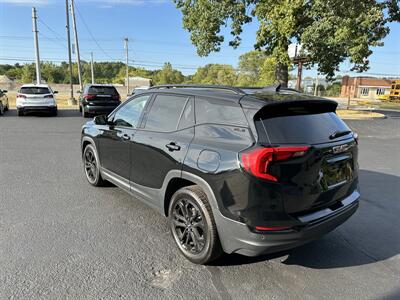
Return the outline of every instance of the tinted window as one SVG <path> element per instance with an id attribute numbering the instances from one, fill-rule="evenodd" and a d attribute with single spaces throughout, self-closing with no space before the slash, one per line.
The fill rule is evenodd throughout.
<path id="1" fill-rule="evenodd" d="M 115 114 L 113 118 L 113 123 L 117 126 L 133 127 L 137 127 L 141 114 L 147 102 L 151 96 L 149 94 L 144 96 L 138 97 L 128 102 L 118 110 Z"/>
<path id="2" fill-rule="evenodd" d="M 224 101 L 218 100 L 218 101 L 206 99 L 201 99 L 196 98 L 196 123 L 200 124 L 205 123 L 217 123 L 224 124 L 241 125 L 248 126 L 243 112 L 240 106 L 236 103 L 229 101 Z"/>
<path id="3" fill-rule="evenodd" d="M 158 95 L 155 99 L 152 105 L 147 118 L 145 128 L 151 130 L 163 132 L 173 131 L 177 129 L 178 122 L 186 103 L 187 99 L 186 97 L 167 95 Z"/>
<path id="4" fill-rule="evenodd" d="M 87 93 L 91 94 L 95 94 L 112 95 L 117 95 L 118 93 L 114 86 L 90 86 Z"/>
<path id="5" fill-rule="evenodd" d="M 195 124 L 194 115 L 194 100 L 192 99 L 190 99 L 187 103 L 181 117 L 178 128 L 181 129 L 187 128 L 192 126 Z"/>
<path id="6" fill-rule="evenodd" d="M 283 116 L 268 118 L 262 121 L 266 130 L 268 135 L 267 139 L 269 139 L 272 144 L 288 143 L 299 144 L 314 144 L 330 142 L 329 136 L 336 131 L 345 131 L 350 130 L 342 120 L 338 118 L 336 114 L 331 112 L 317 114 L 299 115 Z"/>
<path id="7" fill-rule="evenodd" d="M 25 94 L 47 94 L 51 93 L 50 90 L 46 87 L 21 87 L 19 92 Z"/>

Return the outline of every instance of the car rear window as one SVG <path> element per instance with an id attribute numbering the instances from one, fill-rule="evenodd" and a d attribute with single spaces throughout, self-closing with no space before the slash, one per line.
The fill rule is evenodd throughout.
<path id="1" fill-rule="evenodd" d="M 21 87 L 19 92 L 23 94 L 31 94 L 35 95 L 38 94 L 47 94 L 51 93 L 49 89 L 46 87 Z"/>
<path id="2" fill-rule="evenodd" d="M 335 132 L 350 131 L 349 127 L 333 112 L 325 112 L 325 113 L 282 116 L 274 117 L 260 118 L 258 122 L 262 122 L 261 130 L 265 130 L 267 134 L 265 135 L 261 135 L 259 136 L 272 144 L 317 144 L 330 142 L 329 136 Z M 345 139 L 348 135 L 341 137 Z"/>
<path id="3" fill-rule="evenodd" d="M 88 92 L 90 94 L 94 94 L 111 95 L 117 95 L 118 93 L 115 87 L 101 86 L 90 86 Z"/>

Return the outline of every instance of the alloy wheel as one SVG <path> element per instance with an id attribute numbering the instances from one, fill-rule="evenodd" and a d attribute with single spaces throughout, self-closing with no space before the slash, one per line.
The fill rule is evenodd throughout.
<path id="1" fill-rule="evenodd" d="M 181 249 L 189 254 L 194 255 L 201 253 L 205 247 L 207 242 L 207 226 L 204 215 L 197 204 L 193 201 L 189 199 L 184 198 L 177 201 L 172 211 L 172 222 L 171 224 L 174 236 L 179 241 Z"/>
<path id="2" fill-rule="evenodd" d="M 97 179 L 97 163 L 95 155 L 91 149 L 87 149 L 85 152 L 84 156 L 84 160 L 85 172 L 88 179 L 91 183 L 94 183 Z"/>

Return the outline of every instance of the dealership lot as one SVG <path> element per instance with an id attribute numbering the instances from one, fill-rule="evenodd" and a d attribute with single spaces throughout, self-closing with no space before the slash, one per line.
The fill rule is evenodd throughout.
<path id="1" fill-rule="evenodd" d="M 383 120 L 347 122 L 360 136 L 360 177 L 362 197 L 360 209 L 348 222 L 320 240 L 287 252 L 255 258 L 233 255 L 227 256 L 210 266 L 194 266 L 180 255 L 170 236 L 166 221 L 155 212 L 116 187 L 95 188 L 86 183 L 80 157 L 80 128 L 84 121 L 75 110 L 59 110 L 59 117 L 33 116 L 17 117 L 14 109 L 0 119 L 0 298 L 134 298 L 151 298 L 260 299 L 313 298 L 400 299 L 400 119 L 396 113 Z"/>

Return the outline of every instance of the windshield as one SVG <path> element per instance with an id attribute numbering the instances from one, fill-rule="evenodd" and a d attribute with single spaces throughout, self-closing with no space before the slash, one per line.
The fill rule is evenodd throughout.
<path id="1" fill-rule="evenodd" d="M 49 94 L 51 93 L 49 89 L 50 88 L 44 87 L 21 87 L 19 92 L 23 94 L 29 94 L 36 95 L 45 94 Z"/>

